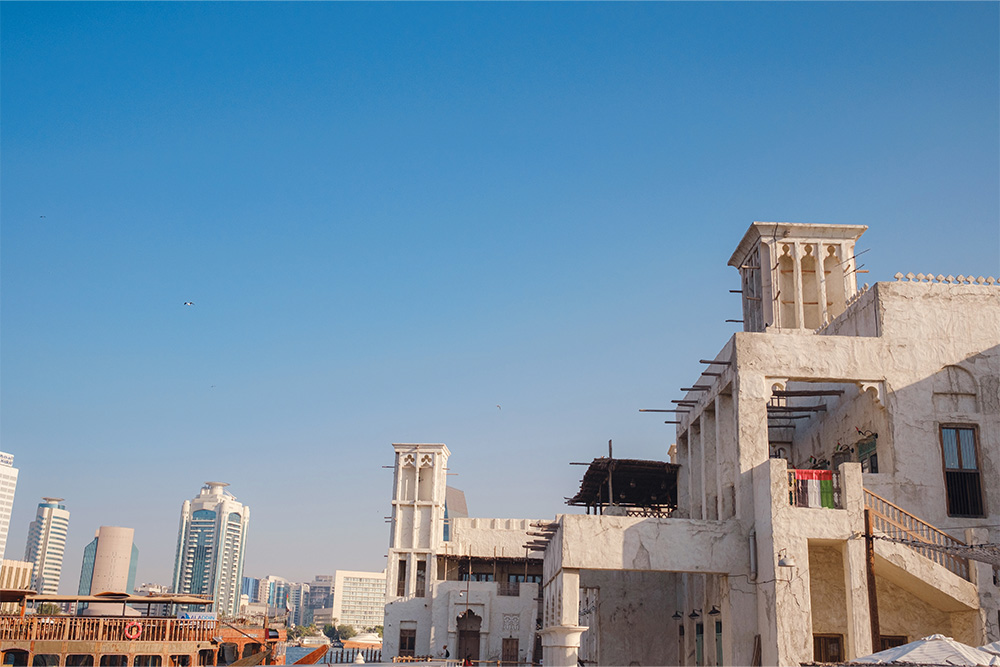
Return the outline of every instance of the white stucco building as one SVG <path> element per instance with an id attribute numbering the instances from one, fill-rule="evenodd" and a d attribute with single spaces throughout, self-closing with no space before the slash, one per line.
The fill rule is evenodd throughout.
<path id="1" fill-rule="evenodd" d="M 33 563 L 33 570 L 31 588 L 39 593 L 46 594 L 54 594 L 58 593 L 68 531 L 70 513 L 62 503 L 63 499 L 45 497 L 38 506 L 35 520 L 29 524 L 29 528 L 24 560 Z"/>
<path id="2" fill-rule="evenodd" d="M 975 646 L 1000 639 L 1000 591 L 994 566 L 966 557 L 972 544 L 993 544 L 977 551 L 997 559 L 1000 528 L 1000 287 L 991 279 L 911 274 L 857 290 L 854 246 L 865 227 L 754 222 L 729 260 L 741 275 L 744 325 L 716 355 L 706 355 L 704 373 L 667 406 L 677 427 L 675 466 L 660 465 L 655 484 L 638 479 L 651 512 L 633 497 L 628 507 L 618 504 L 632 473 L 651 473 L 650 461 L 616 468 L 612 459 L 596 459 L 576 500 L 596 513 L 558 516 L 545 530 L 543 640 L 546 664 L 795 665 L 805 662 L 846 660 L 938 632 Z"/>
<path id="3" fill-rule="evenodd" d="M 376 572 L 337 570 L 334 576 L 334 583 L 332 591 L 332 603 L 333 617 L 338 619 L 338 624 L 350 625 L 360 632 L 366 629 L 383 625 L 386 583 L 386 571 Z"/>
<path id="4" fill-rule="evenodd" d="M 447 487 L 446 472 L 450 451 L 444 444 L 394 444 L 395 466 L 391 530 L 386 577 L 383 660 L 399 656 L 429 656 L 443 659 L 446 645 L 452 659 L 516 662 L 538 661 L 539 582 L 541 577 L 541 554 L 529 554 L 524 547 L 532 530 L 531 520 L 467 518 L 463 493 Z"/>
<path id="5" fill-rule="evenodd" d="M 215 611 L 221 616 L 236 616 L 239 610 L 246 540 L 251 508 L 237 501 L 236 497 L 226 490 L 228 484 L 219 482 L 207 482 L 195 499 L 184 501 L 181 513 L 172 589 L 176 593 L 207 595 L 213 598 Z"/>

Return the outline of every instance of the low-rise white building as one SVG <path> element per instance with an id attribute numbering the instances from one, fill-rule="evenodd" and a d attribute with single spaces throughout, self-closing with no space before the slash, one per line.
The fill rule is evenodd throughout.
<path id="1" fill-rule="evenodd" d="M 334 578 L 332 615 L 341 624 L 350 625 L 359 631 L 383 625 L 385 598 L 386 574 L 385 570 L 378 572 L 336 570 Z"/>
<path id="2" fill-rule="evenodd" d="M 383 659 L 401 656 L 445 657 L 445 646 L 450 658 L 524 663 L 538 661 L 539 583 L 541 576 L 541 554 L 526 552 L 525 545 L 532 530 L 531 520 L 467 518 L 463 493 L 447 487 L 446 473 L 449 450 L 444 444 L 394 444 L 395 465 L 391 536 L 386 577 Z"/>
<path id="3" fill-rule="evenodd" d="M 596 459 L 589 472 L 601 484 L 584 484 L 575 500 L 596 511 L 587 515 L 561 515 L 545 530 L 543 643 L 545 664 L 783 665 L 847 660 L 938 632 L 975 646 L 1000 639 L 1000 594 L 995 563 L 1000 563 L 1000 291 L 995 279 L 911 274 L 858 291 L 854 247 L 865 227 L 754 222 L 729 261 L 741 273 L 744 329 L 705 362 L 705 372 L 664 410 L 676 414 L 676 465 L 661 465 L 659 487 L 639 481 L 646 501 L 620 505 L 624 486 L 629 488 L 628 466 L 615 467 L 613 459 Z M 649 462 L 638 462 L 633 472 L 649 471 Z"/>

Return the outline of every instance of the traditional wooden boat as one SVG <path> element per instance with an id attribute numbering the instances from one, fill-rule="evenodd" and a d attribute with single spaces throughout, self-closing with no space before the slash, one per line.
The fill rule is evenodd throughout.
<path id="1" fill-rule="evenodd" d="M 153 608 L 202 607 L 212 605 L 212 600 L 201 597 L 178 595 L 145 596 L 122 594 L 103 594 L 92 596 L 35 595 L 33 591 L 15 590 L 0 590 L 0 603 L 16 603 L 19 613 L 0 616 L 0 664 L 30 667 L 185 667 L 227 665 L 237 667 L 260 664 L 283 665 L 286 636 L 284 628 L 270 627 L 266 622 L 256 625 L 216 619 L 210 614 L 182 614 L 175 616 L 126 615 L 145 606 L 149 613 Z M 101 605 L 101 615 L 82 616 L 26 614 L 27 603 L 40 604 L 44 602 Z M 121 616 L 110 612 L 120 604 Z"/>

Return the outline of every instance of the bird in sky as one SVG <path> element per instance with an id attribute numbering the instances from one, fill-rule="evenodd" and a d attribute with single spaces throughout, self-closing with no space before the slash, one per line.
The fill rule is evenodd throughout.
<path id="1" fill-rule="evenodd" d="M 185 307 L 186 306 L 193 306 L 194 304 L 195 303 L 191 301 L 188 301 L 184 302 Z"/>

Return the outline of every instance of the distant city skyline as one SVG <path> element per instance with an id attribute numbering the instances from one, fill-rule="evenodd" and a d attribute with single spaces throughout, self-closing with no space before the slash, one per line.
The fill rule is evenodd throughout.
<path id="1" fill-rule="evenodd" d="M 384 569 L 394 442 L 440 442 L 451 450 L 449 483 L 465 491 L 473 517 L 553 517 L 578 488 L 581 462 L 606 454 L 609 438 L 621 457 L 665 460 L 675 428 L 639 408 L 667 408 L 703 371 L 697 360 L 717 351 L 741 325 L 740 274 L 725 263 L 753 220 L 865 224 L 858 283 L 892 280 L 894 273 L 1000 274 L 1000 5 L 979 3 L 4 3 L 0 30 L 3 104 L 0 108 L 0 327 L 0 441 L 19 469 L 5 556 L 19 558 L 40 497 L 64 496 L 72 513 L 60 593 L 76 591 L 76 568 L 98 525 L 133 527 L 142 552 L 136 580 L 170 586 L 177 546 L 178 505 L 208 479 L 225 480 L 253 513 L 243 571 L 307 584 L 318 573 Z"/>

